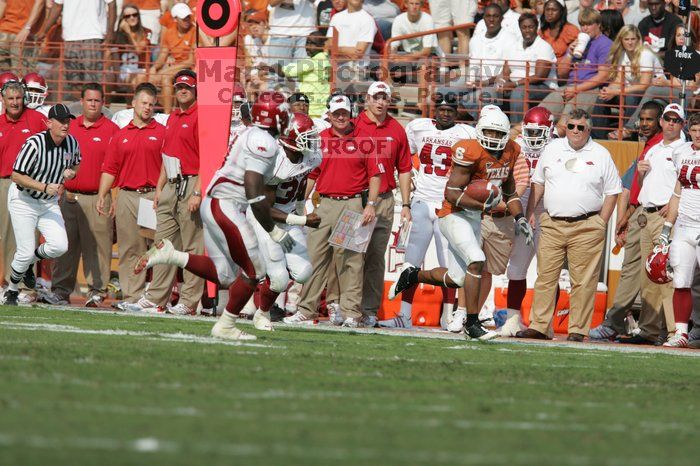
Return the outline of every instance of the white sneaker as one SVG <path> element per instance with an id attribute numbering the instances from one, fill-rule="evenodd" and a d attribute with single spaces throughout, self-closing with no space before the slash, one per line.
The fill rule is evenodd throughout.
<path id="1" fill-rule="evenodd" d="M 283 318 L 283 322 L 286 324 L 314 325 L 316 320 L 307 318 L 304 314 L 298 311 L 293 315 L 288 317 Z"/>
<path id="2" fill-rule="evenodd" d="M 376 316 L 370 316 L 364 315 L 360 318 L 359 325 L 360 327 L 364 327 L 369 328 L 377 327 L 378 320 L 377 320 Z"/>
<path id="3" fill-rule="evenodd" d="M 386 320 L 382 320 L 378 322 L 378 326 L 384 328 L 401 328 L 412 329 L 412 321 L 410 316 L 406 317 L 400 314 L 395 317 L 391 319 Z"/>
<path id="4" fill-rule="evenodd" d="M 170 314 L 183 316 L 188 315 L 195 315 L 195 311 L 182 303 L 175 304 L 177 305 L 167 307 L 166 312 Z"/>
<path id="5" fill-rule="evenodd" d="M 142 312 L 149 313 L 163 313 L 164 309 L 142 296 L 136 303 L 123 303 L 123 309 L 128 312 L 134 312 L 138 313 Z"/>
<path id="6" fill-rule="evenodd" d="M 359 320 L 361 320 L 361 317 L 358 321 L 358 319 L 348 317 L 343 321 L 342 326 L 342 327 L 349 328 L 356 328 L 360 327 L 360 323 Z"/>
<path id="7" fill-rule="evenodd" d="M 185 266 L 187 261 L 187 254 L 176 250 L 171 242 L 164 238 L 148 250 L 144 255 L 140 257 L 134 269 L 134 273 L 137 274 L 141 273 L 142 271 L 155 265 L 164 264 L 176 265 L 181 268 Z"/>
<path id="8" fill-rule="evenodd" d="M 440 325 L 441 329 L 446 330 L 447 330 L 450 323 L 452 322 L 453 314 L 451 310 L 443 310 L 443 311 L 440 318 Z"/>
<path id="9" fill-rule="evenodd" d="M 500 336 L 505 337 L 514 337 L 517 332 L 523 330 L 527 328 L 522 322 L 521 315 L 519 310 L 510 309 L 506 309 L 505 322 L 501 327 L 499 332 Z"/>
<path id="10" fill-rule="evenodd" d="M 55 293 L 51 292 L 38 291 L 38 301 L 53 305 L 67 305 L 68 301 L 64 299 Z"/>
<path id="11" fill-rule="evenodd" d="M 466 310 L 458 309 L 453 314 L 451 322 L 447 325 L 447 330 L 454 333 L 458 333 L 462 332 L 467 315 Z"/>
<path id="12" fill-rule="evenodd" d="M 104 299 L 101 295 L 97 294 L 93 294 L 87 301 L 86 300 L 85 307 L 96 308 L 101 307 L 104 301 Z"/>
<path id="13" fill-rule="evenodd" d="M 252 319 L 257 310 L 257 307 L 255 306 L 253 298 L 251 297 L 244 307 L 240 312 L 239 314 L 239 318 L 249 319 L 248 320 Z"/>
<path id="14" fill-rule="evenodd" d="M 242 331 L 235 326 L 236 320 L 236 316 L 225 310 L 222 315 L 213 327 L 211 331 L 212 337 L 228 340 L 243 341 L 249 341 L 256 340 L 257 337 Z"/>
<path id="15" fill-rule="evenodd" d="M 264 312 L 260 309 L 257 309 L 253 317 L 253 324 L 256 329 L 266 331 L 273 331 L 273 327 L 270 318 L 270 312 Z"/>
<path id="16" fill-rule="evenodd" d="M 685 333 L 679 333 L 677 332 L 671 336 L 668 341 L 663 344 L 664 347 L 688 348 L 688 335 Z"/>
<path id="17" fill-rule="evenodd" d="M 344 321 L 341 309 L 338 303 L 328 303 L 327 307 L 329 318 L 329 322 L 331 325 L 338 326 L 342 325 Z"/>
<path id="18" fill-rule="evenodd" d="M 589 339 L 592 340 L 601 341 L 613 340 L 618 334 L 613 328 L 603 324 L 602 324 L 594 328 L 589 331 Z"/>

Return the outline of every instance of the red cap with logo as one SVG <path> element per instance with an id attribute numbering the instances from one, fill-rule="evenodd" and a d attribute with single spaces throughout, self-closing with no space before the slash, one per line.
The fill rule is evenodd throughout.
<path id="1" fill-rule="evenodd" d="M 193 88 L 197 87 L 196 86 L 196 79 L 192 76 L 185 74 L 181 74 L 176 78 L 174 82 L 174 86 L 177 86 L 179 84 L 183 84 Z"/>

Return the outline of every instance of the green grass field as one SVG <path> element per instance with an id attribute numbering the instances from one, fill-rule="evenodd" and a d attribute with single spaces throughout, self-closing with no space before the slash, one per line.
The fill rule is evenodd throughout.
<path id="1" fill-rule="evenodd" d="M 700 452 L 695 419 L 698 402 L 699 359 L 693 353 L 625 352 L 599 350 L 583 345 L 568 347 L 504 343 L 481 344 L 455 339 L 429 339 L 346 332 L 281 328 L 249 344 L 221 344 L 207 336 L 214 320 L 194 320 L 41 309 L 0 307 L 0 466 L 33 465 L 283 465 L 417 465 L 462 464 L 485 465 L 695 465 Z"/>

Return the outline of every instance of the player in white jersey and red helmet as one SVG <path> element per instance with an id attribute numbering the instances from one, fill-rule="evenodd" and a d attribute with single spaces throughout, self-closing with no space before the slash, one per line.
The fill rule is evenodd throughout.
<path id="1" fill-rule="evenodd" d="M 259 303 L 253 319 L 254 326 L 261 330 L 272 330 L 269 312 L 279 294 L 286 290 L 291 278 L 298 283 L 306 283 L 312 274 L 313 269 L 306 246 L 306 239 L 303 227 L 318 228 L 321 218 L 315 213 L 304 215 L 304 199 L 307 175 L 321 163 L 320 138 L 311 118 L 301 113 L 294 113 L 289 128 L 288 134 L 279 138 L 279 150 L 273 173 L 265 178 L 266 194 L 272 207 L 270 212 L 274 221 L 294 239 L 295 243 L 291 251 L 284 251 L 281 245 L 273 240 L 257 220 L 250 209 L 247 215 L 254 228 L 259 240 L 259 247 L 266 265 L 267 278 L 259 287 Z"/>
<path id="2" fill-rule="evenodd" d="M 678 175 L 678 180 L 668 205 L 666 221 L 658 240 L 661 246 L 670 246 L 669 260 L 673 271 L 673 283 L 674 289 L 673 304 L 676 327 L 675 334 L 663 345 L 673 347 L 688 347 L 688 324 L 693 308 L 693 299 L 691 293 L 694 271 L 700 262 L 700 113 L 693 113 L 688 120 L 688 128 L 691 140 L 674 150 L 672 156 Z M 684 115 L 680 114 L 673 123 L 682 125 Z M 671 228 L 674 232 L 671 238 Z"/>
<path id="3" fill-rule="evenodd" d="M 257 284 L 266 277 L 266 269 L 254 228 L 246 216 L 246 209 L 250 206 L 255 218 L 273 241 L 277 242 L 285 252 L 291 251 L 296 243 L 289 232 L 278 226 L 272 218 L 268 199 L 265 193 L 265 180 L 273 175 L 279 146 L 274 137 L 278 135 L 286 135 L 291 117 L 286 99 L 280 92 L 264 91 L 257 99 L 251 110 L 252 126 L 243 131 L 235 141 L 221 168 L 216 172 L 207 189 L 207 194 L 200 208 L 205 234 L 205 242 L 209 256 L 189 254 L 174 249 L 171 242 L 164 240 L 151 249 L 137 264 L 136 273 L 158 264 L 170 264 L 178 266 L 229 289 L 229 301 L 223 314 L 212 329 L 212 335 L 219 338 L 235 340 L 253 340 L 256 336 L 249 335 L 235 327 L 236 317 L 254 292 Z"/>
<path id="4" fill-rule="evenodd" d="M 447 267 L 448 244 L 440 230 L 436 211 L 441 208 L 452 161 L 452 147 L 460 140 L 476 138 L 476 130 L 469 125 L 456 123 L 458 103 L 458 96 L 454 93 L 437 93 L 434 100 L 435 119 L 423 118 L 413 120 L 405 127 L 411 153 L 417 156 L 419 164 L 413 178 L 414 191 L 411 204 L 412 222 L 405 253 L 405 262 L 419 266 L 423 262 L 430 243 L 434 239 L 438 262 L 441 267 Z M 412 324 L 411 318 L 413 297 L 416 289 L 412 287 L 403 292 L 400 311 L 398 317 L 378 322 L 381 327 L 411 328 Z M 446 327 L 446 320 L 451 314 L 455 299 L 455 288 L 442 287 L 443 297 L 443 306 L 441 323 Z"/>
<path id="5" fill-rule="evenodd" d="M 536 226 L 534 230 L 534 244 L 527 245 L 523 236 L 519 235 L 514 237 L 507 270 L 508 283 L 507 306 L 504 326 L 501 330 L 502 336 L 514 336 L 515 332 L 521 330 L 521 307 L 527 288 L 526 278 L 528 269 L 536 252 L 539 238 L 539 218 L 544 210 L 542 201 L 536 206 L 528 207 L 534 209 L 536 222 Z M 546 107 L 536 106 L 528 110 L 524 116 L 521 127 L 521 135 L 516 138 L 516 142 L 521 146 L 521 155 L 525 158 L 532 177 L 541 153 L 554 135 L 554 116 Z M 529 186 L 521 196 L 522 206 L 528 206 L 530 194 Z"/>
<path id="6" fill-rule="evenodd" d="M 48 86 L 45 79 L 38 73 L 33 72 L 25 75 L 22 79 L 22 83 L 25 88 L 25 105 L 29 108 L 38 111 L 47 117 L 51 106 L 44 104 L 45 100 L 48 95 Z"/>
<path id="7" fill-rule="evenodd" d="M 238 84 L 234 84 L 232 92 L 232 111 L 228 147 L 230 148 L 236 138 L 250 123 L 250 119 L 248 103 L 244 89 Z"/>

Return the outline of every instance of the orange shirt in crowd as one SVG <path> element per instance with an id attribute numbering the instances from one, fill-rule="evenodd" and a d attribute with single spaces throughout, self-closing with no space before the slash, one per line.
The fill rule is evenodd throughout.
<path id="1" fill-rule="evenodd" d="M 555 54 L 558 59 L 565 55 L 570 44 L 577 38 L 579 31 L 577 27 L 570 23 L 566 23 L 562 29 L 558 37 L 555 40 L 551 35 L 551 30 L 549 29 L 544 31 L 540 30 L 539 34 L 545 41 L 551 45 L 554 50 Z"/>
<path id="2" fill-rule="evenodd" d="M 167 29 L 165 31 L 162 38 L 161 45 L 168 48 L 170 54 L 178 64 L 179 63 L 187 60 L 190 58 L 190 54 L 196 43 L 196 28 L 193 26 L 185 33 L 181 37 L 176 27 Z"/>
<path id="3" fill-rule="evenodd" d="M 453 164 L 469 167 L 473 167 L 471 177 L 472 180 L 480 179 L 484 180 L 505 182 L 513 171 L 517 160 L 521 151 L 519 145 L 513 141 L 509 140 L 500 158 L 496 158 L 487 151 L 475 140 L 460 140 L 452 148 L 453 155 L 452 160 Z M 444 217 L 450 214 L 464 210 L 455 206 L 444 199 L 442 208 L 437 213 L 438 217 Z"/>
<path id="4" fill-rule="evenodd" d="M 159 21 L 163 28 L 168 28 L 175 27 L 175 21 L 170 12 L 171 11 L 167 11 L 161 16 Z M 196 22 L 196 9 L 198 1 L 196 0 L 189 0 L 188 5 L 192 11 L 194 16 Z"/>
<path id="5" fill-rule="evenodd" d="M 249 10 L 266 11 L 269 4 L 269 0 L 243 0 L 243 11 L 245 12 Z"/>
<path id="6" fill-rule="evenodd" d="M 132 0 L 128 2 L 133 4 L 139 8 L 139 10 L 161 10 L 161 5 L 160 0 Z"/>
<path id="7" fill-rule="evenodd" d="M 34 5 L 35 0 L 9 0 L 6 4 L 4 15 L 0 21 L 0 31 L 12 34 L 16 34 L 20 32 L 29 18 L 30 13 Z"/>

